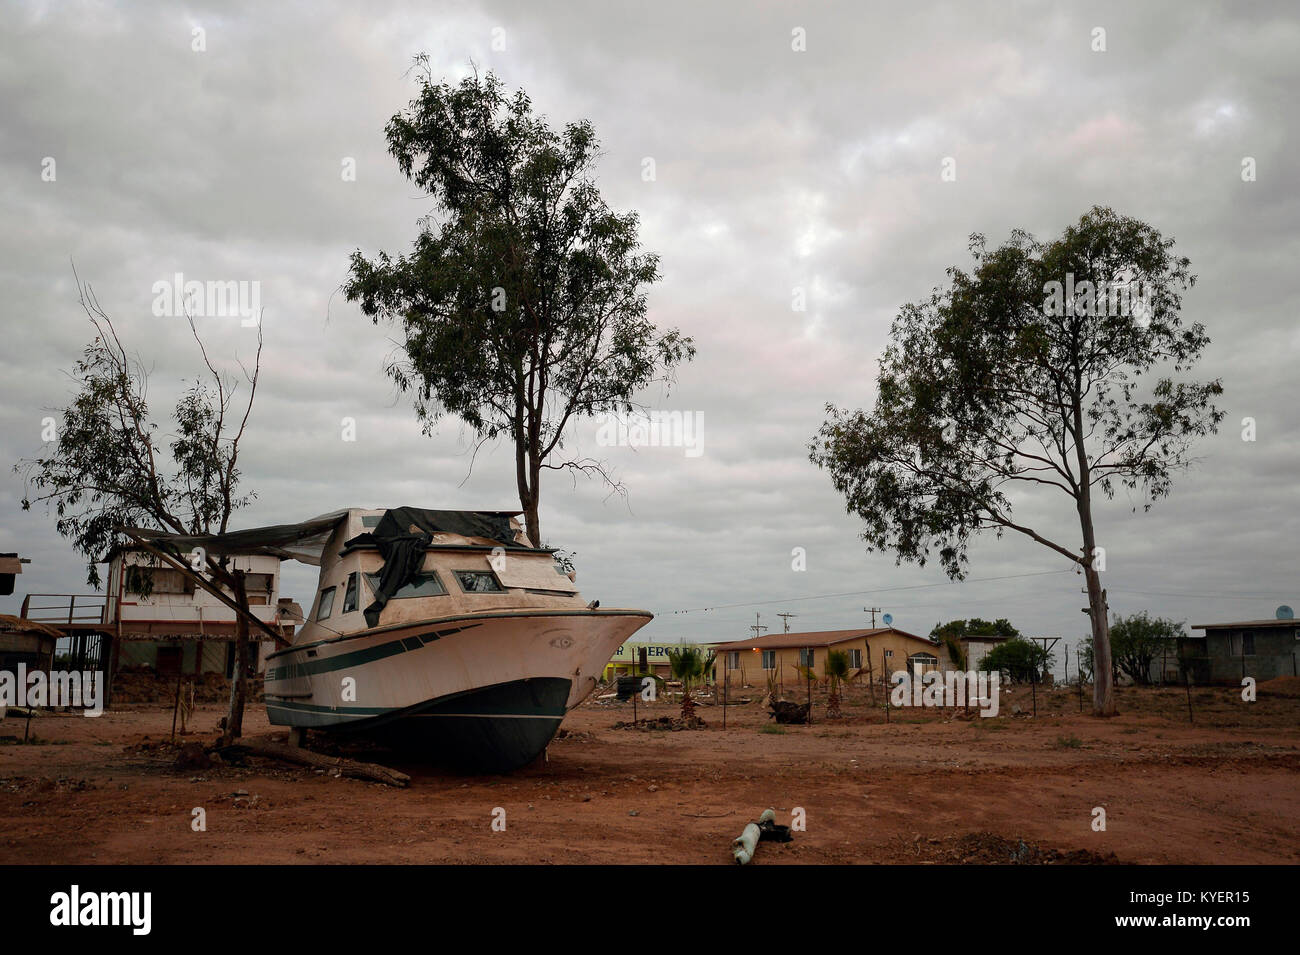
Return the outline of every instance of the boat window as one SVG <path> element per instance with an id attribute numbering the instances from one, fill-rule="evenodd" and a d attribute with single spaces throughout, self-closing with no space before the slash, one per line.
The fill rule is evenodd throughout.
<path id="1" fill-rule="evenodd" d="M 342 610 L 343 613 L 349 613 L 355 611 L 358 605 L 359 573 L 353 572 L 347 578 L 346 590 Z"/>
<path id="2" fill-rule="evenodd" d="M 415 575 L 413 579 L 397 591 L 391 599 L 422 597 L 444 595 L 448 593 L 436 572 L 423 572 Z M 368 580 L 373 591 L 378 593 L 380 584 L 380 574 L 367 574 Z"/>
<path id="3" fill-rule="evenodd" d="M 321 591 L 318 612 L 316 616 L 316 620 L 322 620 L 327 618 L 331 615 L 334 601 L 336 587 L 330 587 Z"/>
<path id="4" fill-rule="evenodd" d="M 454 574 L 462 590 L 467 593 L 503 592 L 504 589 L 491 571 L 463 571 L 457 570 Z"/>

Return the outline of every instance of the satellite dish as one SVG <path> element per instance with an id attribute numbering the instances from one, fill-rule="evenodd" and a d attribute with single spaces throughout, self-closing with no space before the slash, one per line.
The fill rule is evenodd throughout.
<path id="1" fill-rule="evenodd" d="M 1289 620 L 1294 619 L 1294 611 L 1289 605 L 1280 605 L 1276 611 L 1276 619 L 1281 620 Z"/>
<path id="2" fill-rule="evenodd" d="M 885 613 L 882 618 L 883 623 L 887 626 L 891 626 L 893 621 L 892 613 Z"/>

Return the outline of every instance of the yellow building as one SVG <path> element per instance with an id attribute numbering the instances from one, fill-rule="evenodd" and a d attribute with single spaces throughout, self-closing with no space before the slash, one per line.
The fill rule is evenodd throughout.
<path id="1" fill-rule="evenodd" d="M 819 679 L 824 677 L 827 652 L 833 649 L 846 652 L 849 657 L 851 680 L 887 680 L 894 672 L 905 670 L 918 674 L 940 668 L 947 663 L 947 654 L 940 643 L 891 627 L 850 630 L 772 634 L 763 637 L 713 645 L 717 653 L 714 675 L 718 684 L 764 686 L 773 674 L 782 687 L 794 687 L 805 681 L 797 667 L 807 664 Z"/>
<path id="2" fill-rule="evenodd" d="M 626 643 L 618 648 L 605 668 L 604 677 L 606 681 L 616 677 L 635 673 L 653 674 L 665 679 L 671 678 L 671 668 L 668 654 L 668 650 L 679 648 L 683 644 Z"/>

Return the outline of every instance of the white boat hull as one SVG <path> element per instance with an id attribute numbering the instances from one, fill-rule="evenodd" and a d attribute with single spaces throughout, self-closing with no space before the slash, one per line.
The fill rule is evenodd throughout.
<path id="1" fill-rule="evenodd" d="M 617 647 L 653 618 L 648 612 L 631 610 L 523 609 L 470 613 L 374 629 L 288 648 L 269 657 L 264 695 L 272 724 L 325 730 L 373 733 L 439 758 L 479 768 L 507 770 L 532 762 L 552 739 L 564 715 L 589 695 Z"/>

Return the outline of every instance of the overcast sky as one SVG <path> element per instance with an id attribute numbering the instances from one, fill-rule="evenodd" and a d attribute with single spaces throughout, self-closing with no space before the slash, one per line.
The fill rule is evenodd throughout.
<path id="1" fill-rule="evenodd" d="M 1076 638 L 1086 630 L 1080 578 L 1041 545 L 991 536 L 972 549 L 969 583 L 866 553 L 853 518 L 806 452 L 827 403 L 868 407 L 892 317 L 966 259 L 970 232 L 1000 243 L 1016 226 L 1050 239 L 1094 204 L 1110 205 L 1173 236 L 1200 279 L 1185 301 L 1185 318 L 1204 322 L 1212 339 L 1199 374 L 1224 379 L 1224 428 L 1199 446 L 1200 460 L 1148 514 L 1122 493 L 1097 518 L 1113 612 L 1148 610 L 1192 623 L 1272 617 L 1277 604 L 1300 602 L 1296 568 L 1300 400 L 1297 378 L 1297 82 L 1300 21 L 1288 5 L 951 3 L 782 5 L 750 3 L 4 3 L 0 40 L 0 316 L 0 547 L 33 559 L 0 611 L 17 613 L 22 592 L 85 592 L 84 567 L 44 512 L 21 513 L 22 481 L 9 467 L 41 449 L 41 420 L 70 399 L 69 370 L 91 334 L 76 298 L 71 262 L 152 372 L 150 399 L 160 416 L 200 362 L 183 320 L 153 315 L 154 283 L 173 278 L 259 282 L 265 334 L 264 375 L 242 459 L 246 487 L 259 495 L 238 526 L 303 519 L 342 506 L 515 509 L 512 448 L 484 449 L 469 474 L 470 435 L 452 418 L 430 439 L 382 373 L 393 342 L 338 294 L 352 250 L 405 252 L 430 205 L 388 157 L 382 127 L 413 95 L 412 56 L 427 51 L 436 76 L 456 81 L 474 64 L 525 90 L 554 125 L 588 117 L 604 145 L 598 183 L 611 206 L 640 212 L 643 244 L 663 257 L 649 315 L 692 336 L 700 352 L 672 388 L 641 396 L 653 408 L 703 413 L 703 450 L 596 447 L 594 422 L 574 430 L 571 447 L 606 459 L 630 491 L 625 502 L 598 484 L 553 477 L 543 487 L 541 525 L 547 542 L 576 552 L 583 595 L 659 615 L 641 636 L 664 641 L 738 639 L 755 620 L 779 630 L 786 610 L 793 630 L 861 627 L 866 605 L 892 612 L 896 626 L 921 633 L 950 617 L 1006 616 L 1028 633 Z M 1019 500 L 1018 516 L 1077 548 L 1071 501 L 1052 491 Z M 225 316 L 200 322 L 211 354 L 229 365 L 252 356 L 256 332 Z M 315 569 L 286 564 L 286 592 L 309 601 Z M 1241 440 L 1243 417 L 1257 420 L 1257 441 Z M 342 418 L 356 418 L 356 441 L 342 441 Z M 806 549 L 807 571 L 792 570 L 794 547 Z M 955 160 L 956 181 L 940 177 L 946 157 Z M 1254 158 L 1255 181 L 1242 181 L 1244 158 Z M 807 311 L 792 309 L 795 288 L 805 290 Z"/>

